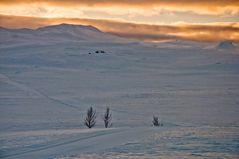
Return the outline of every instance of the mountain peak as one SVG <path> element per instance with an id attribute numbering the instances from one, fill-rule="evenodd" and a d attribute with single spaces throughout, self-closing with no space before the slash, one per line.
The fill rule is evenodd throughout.
<path id="1" fill-rule="evenodd" d="M 62 24 L 47 26 L 38 28 L 37 30 L 53 29 L 67 30 L 72 29 L 78 29 L 89 30 L 99 32 L 101 32 L 99 29 L 91 25 L 78 25 L 72 24 L 62 23 Z"/>

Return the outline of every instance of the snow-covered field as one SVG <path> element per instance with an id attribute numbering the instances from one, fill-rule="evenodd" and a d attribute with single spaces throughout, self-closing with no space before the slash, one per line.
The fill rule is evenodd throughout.
<path id="1" fill-rule="evenodd" d="M 0 29 L 0 158 L 21 158 L 25 159 L 40 158 L 72 159 L 85 158 L 185 158 L 239 158 L 239 55 L 238 45 L 229 42 L 215 43 L 200 43 L 180 40 L 163 43 L 144 43 L 127 40 L 103 33 L 92 27 L 88 27 L 65 25 L 60 25 L 33 30 L 24 29 L 16 30 Z M 97 112 L 97 124 L 93 129 L 87 129 L 83 123 L 86 112 L 91 105 Z M 107 106 L 111 108 L 113 127 L 104 130 L 102 116 Z M 159 115 L 164 122 L 164 127 L 152 127 L 152 115 Z M 95 53 L 96 50 L 102 50 L 107 53 Z"/>

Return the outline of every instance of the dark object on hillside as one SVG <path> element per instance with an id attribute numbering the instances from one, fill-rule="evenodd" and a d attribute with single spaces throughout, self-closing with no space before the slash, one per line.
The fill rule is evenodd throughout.
<path id="1" fill-rule="evenodd" d="M 89 128 L 91 128 L 95 126 L 96 122 L 96 111 L 92 109 L 94 108 L 90 107 L 87 111 L 87 116 L 86 116 L 84 124 Z"/>
<path id="2" fill-rule="evenodd" d="M 156 127 L 160 126 L 163 126 L 163 122 L 161 121 L 160 123 L 159 118 L 160 117 L 154 116 L 153 115 L 153 119 L 152 123 L 153 121 L 153 126 L 158 126 Z"/>
<path id="3" fill-rule="evenodd" d="M 91 52 L 87 53 L 90 54 L 91 54 Z"/>
<path id="4" fill-rule="evenodd" d="M 103 118 L 104 122 L 105 128 L 111 127 L 112 126 L 112 122 L 111 124 L 110 122 L 112 118 L 112 115 L 111 115 L 109 107 L 108 108 L 107 106 L 106 111 Z"/>
<path id="5" fill-rule="evenodd" d="M 105 51 L 101 50 L 97 50 L 94 52 L 98 54 L 99 53 L 107 53 Z"/>

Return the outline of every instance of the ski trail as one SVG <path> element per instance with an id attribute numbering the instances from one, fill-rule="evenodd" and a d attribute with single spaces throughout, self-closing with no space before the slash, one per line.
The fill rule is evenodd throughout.
<path id="1" fill-rule="evenodd" d="M 30 94 L 30 96 L 37 96 L 41 98 L 45 98 L 59 104 L 70 107 L 74 109 L 78 110 L 81 109 L 77 106 L 70 104 L 66 103 L 62 101 L 49 96 L 34 88 L 32 88 L 23 84 L 21 84 L 12 80 L 8 77 L 6 75 L 0 74 L 0 81 L 14 86 Z"/>
<path id="2" fill-rule="evenodd" d="M 21 84 L 12 80 L 8 77 L 6 75 L 0 74 L 0 81 L 14 86 L 30 94 L 30 96 L 36 96 L 43 97 L 40 93 L 28 87 L 23 84 Z"/>
<path id="3" fill-rule="evenodd" d="M 18 88 L 22 90 L 27 92 L 32 95 L 36 95 L 41 98 L 44 98 L 59 104 L 63 106 L 68 106 L 66 107 L 71 108 L 78 111 L 82 111 L 82 110 L 79 106 L 67 103 L 63 101 L 52 97 L 46 94 L 35 88 L 32 88 L 23 84 L 21 84 L 12 80 L 8 77 L 6 75 L 0 74 L 0 81 L 10 84 L 17 87 Z M 144 116 L 144 114 L 143 113 L 133 112 L 122 110 L 114 108 L 111 108 L 112 111 L 115 112 L 131 115 Z M 105 107 L 103 106 L 96 106 L 101 109 L 105 109 Z M 176 125 L 183 125 L 179 123 L 178 123 Z M 147 125 L 146 121 L 144 124 Z M 175 124 L 175 122 L 173 123 Z"/>
<path id="4" fill-rule="evenodd" d="M 95 132 L 89 135 L 82 137 L 73 137 L 66 139 L 62 141 L 62 138 L 61 141 L 55 141 L 51 143 L 49 143 L 45 145 L 41 145 L 34 148 L 27 148 L 27 150 L 25 149 L 8 153 L 7 153 L 0 155 L 0 158 L 7 158 L 5 159 L 14 158 L 20 158 L 20 157 L 24 158 L 24 155 L 32 154 L 33 153 L 48 150 L 53 149 L 62 150 L 64 151 L 64 147 L 67 146 L 67 147 L 71 147 L 71 144 L 77 143 L 81 144 L 80 142 L 84 141 L 85 140 L 92 139 L 96 139 L 99 137 L 105 136 L 113 134 L 122 133 L 120 132 L 127 131 L 124 129 L 120 130 L 116 129 L 112 130 L 108 130 L 108 133 L 107 131 Z M 84 147 L 84 145 L 81 146 Z M 61 151 L 58 152 L 61 153 Z M 81 135 L 80 133 L 79 135 Z M 62 146 L 63 148 L 61 148 Z"/>
<path id="5" fill-rule="evenodd" d="M 47 99 L 52 101 L 56 103 L 58 103 L 65 106 L 70 107 L 76 110 L 81 110 L 78 106 L 67 103 L 55 98 L 51 97 L 40 91 L 36 89 L 33 89 Z"/>
<path id="6" fill-rule="evenodd" d="M 32 88 L 23 84 L 21 84 L 12 80 L 8 77 L 6 75 L 0 74 L 0 81 L 10 84 L 24 91 L 29 93 L 31 95 L 37 95 L 38 97 L 45 98 L 59 104 L 70 107 L 77 110 L 81 110 L 78 106 L 64 102 L 61 100 L 51 97 L 44 93 L 39 90 L 35 89 L 37 88 Z M 111 109 L 116 112 L 129 114 L 132 115 L 144 116 L 144 114 L 142 113 L 128 112 L 126 111 L 113 108 Z M 102 109 L 104 109 L 103 106 Z"/>

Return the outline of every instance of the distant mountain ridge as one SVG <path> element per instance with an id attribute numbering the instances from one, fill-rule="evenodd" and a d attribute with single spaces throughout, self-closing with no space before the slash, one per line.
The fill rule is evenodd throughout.
<path id="1" fill-rule="evenodd" d="M 15 42 L 19 42 L 30 41 L 30 42 L 37 41 L 66 41 L 64 40 L 71 41 L 79 41 L 100 42 L 114 42 L 125 41 L 126 39 L 107 33 L 103 32 L 97 28 L 93 26 L 89 25 L 77 25 L 67 24 L 63 23 L 63 24 L 47 26 L 38 28 L 39 29 L 25 29 L 27 28 L 19 29 L 9 29 L 1 27 L 0 28 L 0 38 L 1 42 L 11 41 Z"/>
<path id="2" fill-rule="evenodd" d="M 97 28 L 91 25 L 79 25 L 69 24 L 64 23 L 57 25 L 53 25 L 42 27 L 41 27 L 35 30 L 41 31 L 42 30 L 54 29 L 58 29 L 64 31 L 64 30 L 77 29 L 82 29 L 94 31 L 99 32 L 103 32 L 101 31 Z"/>

